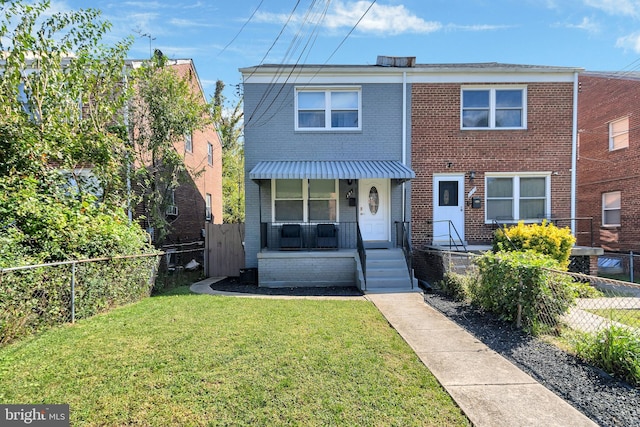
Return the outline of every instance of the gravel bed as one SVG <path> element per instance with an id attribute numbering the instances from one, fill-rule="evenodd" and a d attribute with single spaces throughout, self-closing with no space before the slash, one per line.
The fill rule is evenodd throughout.
<path id="1" fill-rule="evenodd" d="M 484 313 L 466 304 L 454 301 L 436 293 L 425 293 L 425 302 L 432 306 L 457 323 L 492 349 L 506 358 L 601 426 L 640 426 L 640 389 L 616 380 L 603 371 L 584 363 L 554 346 L 523 333 L 513 326 L 490 314 Z"/>

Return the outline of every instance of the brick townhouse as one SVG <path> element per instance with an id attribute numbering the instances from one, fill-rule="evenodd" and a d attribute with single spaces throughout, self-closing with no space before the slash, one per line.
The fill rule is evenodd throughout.
<path id="1" fill-rule="evenodd" d="M 578 216 L 593 218 L 593 243 L 609 251 L 640 251 L 640 190 L 637 185 L 640 175 L 640 73 L 618 73 L 586 72 L 579 75 L 579 112 L 578 191 Z M 587 245 L 586 232 L 578 243 Z"/>
<path id="2" fill-rule="evenodd" d="M 212 123 L 204 128 L 193 132 L 174 144 L 176 151 L 181 154 L 190 176 L 190 181 L 182 184 L 174 190 L 172 195 L 173 203 L 167 208 L 166 215 L 171 224 L 171 230 L 163 244 L 178 244 L 203 241 L 203 231 L 208 223 L 222 223 L 223 208 L 222 191 L 222 147 L 217 131 Z M 165 66 L 170 67 L 182 78 L 187 77 L 191 84 L 191 89 L 202 97 L 202 103 L 207 101 L 192 59 L 167 60 Z M 126 63 L 132 67 L 140 66 L 144 61 L 131 60 Z M 142 215 L 144 207 L 140 206 L 137 210 L 138 214 Z"/>
<path id="3" fill-rule="evenodd" d="M 406 236 L 410 236 L 414 250 L 428 245 L 489 244 L 497 223 L 538 222 L 544 218 L 565 219 L 565 225 L 575 227 L 575 170 L 578 68 L 483 63 L 477 64 L 416 64 L 414 57 L 378 57 L 377 65 L 266 65 L 244 68 L 246 183 L 246 266 L 258 269 L 260 282 L 275 285 L 309 282 L 355 284 L 359 286 L 389 286 L 390 277 L 375 277 L 380 262 L 391 262 L 399 248 L 407 249 Z M 319 251 L 320 223 L 331 223 L 339 235 L 334 244 L 336 252 Z M 397 288 L 410 287 L 405 267 L 397 267 Z M 282 251 L 295 236 L 296 251 Z M 299 267 L 286 270 L 287 278 L 281 274 L 288 262 Z"/>
<path id="4" fill-rule="evenodd" d="M 576 131 L 575 126 L 575 101 L 578 69 L 574 68 L 487 63 L 475 64 L 435 65 L 412 78 L 411 163 L 417 177 L 411 183 L 412 230 L 414 247 L 419 248 L 427 244 L 447 244 L 452 241 L 474 245 L 490 243 L 496 225 L 520 222 L 537 222 L 544 218 L 568 219 L 563 225 L 571 225 L 569 218 L 575 217 L 574 193 L 575 179 L 572 164 L 575 158 Z"/>

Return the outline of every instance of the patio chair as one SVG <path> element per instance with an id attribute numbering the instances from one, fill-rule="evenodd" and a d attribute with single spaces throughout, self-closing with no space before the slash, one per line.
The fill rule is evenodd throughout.
<path id="1" fill-rule="evenodd" d="M 287 249 L 291 250 L 296 249 L 302 249 L 302 232 L 300 224 L 285 224 L 281 226 L 280 237 L 280 249 Z"/>
<path id="2" fill-rule="evenodd" d="M 331 249 L 338 249 L 338 238 L 337 227 L 333 224 L 318 224 L 316 227 L 316 245 L 318 248 Z"/>

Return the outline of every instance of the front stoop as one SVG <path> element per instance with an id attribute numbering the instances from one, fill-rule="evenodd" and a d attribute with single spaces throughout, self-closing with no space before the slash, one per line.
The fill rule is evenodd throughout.
<path id="1" fill-rule="evenodd" d="M 406 292 L 415 291 L 416 289 L 412 287 L 412 282 L 404 255 L 402 249 L 366 249 L 366 292 L 371 293 L 394 292 Z"/>

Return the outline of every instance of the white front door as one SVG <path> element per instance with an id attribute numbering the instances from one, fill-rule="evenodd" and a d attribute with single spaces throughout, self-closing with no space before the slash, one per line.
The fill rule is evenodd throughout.
<path id="1" fill-rule="evenodd" d="M 433 191 L 434 196 L 433 205 L 433 240 L 435 244 L 444 244 L 449 245 L 451 241 L 458 244 L 465 241 L 464 231 L 464 175 L 435 175 Z"/>
<path id="2" fill-rule="evenodd" d="M 364 179 L 359 181 L 358 185 L 359 191 L 359 220 L 359 225 L 362 235 L 363 241 L 389 241 L 390 231 L 389 219 L 390 215 L 389 209 L 390 205 L 389 200 L 389 179 Z"/>

